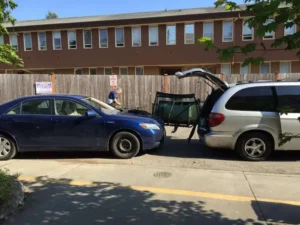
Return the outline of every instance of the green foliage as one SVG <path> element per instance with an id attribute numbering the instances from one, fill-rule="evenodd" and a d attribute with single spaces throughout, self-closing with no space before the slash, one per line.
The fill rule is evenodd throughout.
<path id="1" fill-rule="evenodd" d="M 10 204 L 10 200 L 12 196 L 13 192 L 13 190 L 12 189 L 14 180 L 18 178 L 19 175 L 13 175 L 9 174 L 8 170 L 6 170 L 0 169 L 0 207 L 8 207 Z"/>
<path id="2" fill-rule="evenodd" d="M 46 14 L 46 19 L 54 19 L 58 18 L 58 15 L 54 12 L 48 11 L 47 16 Z"/>
<path id="3" fill-rule="evenodd" d="M 17 7 L 17 4 L 12 0 L 0 0 L 0 36 L 8 35 L 9 33 L 6 27 L 8 25 L 4 25 L 4 23 L 14 25 L 16 20 L 11 16 L 11 11 Z M 5 44 L 4 45 L 0 45 L 0 63 L 3 63 L 9 65 L 16 66 L 20 67 L 23 66 L 23 62 L 16 53 L 11 45 Z"/>

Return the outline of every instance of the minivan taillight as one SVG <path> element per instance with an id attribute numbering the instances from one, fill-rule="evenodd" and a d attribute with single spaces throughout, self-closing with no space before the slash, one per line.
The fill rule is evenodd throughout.
<path id="1" fill-rule="evenodd" d="M 215 127 L 219 125 L 225 120 L 225 116 L 223 114 L 219 113 L 211 113 L 209 116 L 209 126 L 211 127 Z"/>

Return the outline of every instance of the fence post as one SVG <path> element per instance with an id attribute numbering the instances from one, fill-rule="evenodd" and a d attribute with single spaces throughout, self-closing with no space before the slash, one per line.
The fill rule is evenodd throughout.
<path id="1" fill-rule="evenodd" d="M 164 91 L 165 93 L 169 93 L 169 83 L 168 74 L 164 74 Z"/>
<path id="2" fill-rule="evenodd" d="M 49 75 L 51 75 L 52 91 L 52 94 L 55 94 L 56 92 L 56 84 L 55 79 L 56 81 L 55 73 L 53 72 Z"/>
<path id="3" fill-rule="evenodd" d="M 221 78 L 224 82 L 225 78 L 225 77 L 223 73 L 221 73 Z"/>

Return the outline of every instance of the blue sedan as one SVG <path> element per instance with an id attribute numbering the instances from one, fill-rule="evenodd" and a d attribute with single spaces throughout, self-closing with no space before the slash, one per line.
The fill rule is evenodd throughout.
<path id="1" fill-rule="evenodd" d="M 163 142 L 165 134 L 165 130 L 163 122 L 157 119 L 152 116 L 123 113 L 96 99 L 90 97 L 75 95 L 39 95 L 19 98 L 1 105 L 0 106 L 0 160 L 7 160 L 13 158 L 17 152 L 42 151 L 63 151 L 74 150 L 97 151 L 110 151 L 118 158 L 127 159 L 135 156 L 140 151 L 159 147 Z"/>

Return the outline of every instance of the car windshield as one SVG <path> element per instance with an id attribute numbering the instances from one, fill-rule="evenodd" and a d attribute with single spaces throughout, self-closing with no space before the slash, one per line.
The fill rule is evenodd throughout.
<path id="1" fill-rule="evenodd" d="M 82 99 L 82 100 L 96 108 L 107 114 L 115 114 L 119 113 L 119 110 L 118 110 L 103 102 L 97 99 L 90 97 L 86 98 Z"/>

